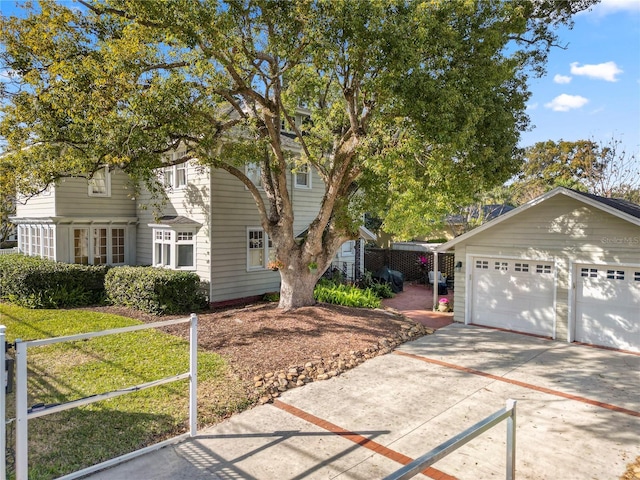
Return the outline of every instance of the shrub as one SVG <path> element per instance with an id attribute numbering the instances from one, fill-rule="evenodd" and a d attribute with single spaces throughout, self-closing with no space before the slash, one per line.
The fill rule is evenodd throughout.
<path id="1" fill-rule="evenodd" d="M 376 308 L 380 308 L 381 301 L 371 289 L 361 289 L 351 285 L 337 284 L 328 280 L 320 280 L 316 286 L 314 292 L 314 296 L 317 301 L 327 303 L 353 307 Z"/>
<path id="2" fill-rule="evenodd" d="M 369 271 L 365 271 L 362 277 L 359 282 L 359 287 L 363 289 L 371 289 L 380 299 L 387 298 L 393 298 L 395 294 L 388 283 L 381 283 L 374 279 L 372 273 Z"/>
<path id="3" fill-rule="evenodd" d="M 108 273 L 105 279 L 105 287 L 108 300 L 115 305 L 131 307 L 154 315 L 171 314 L 180 314 L 202 309 L 206 304 L 206 297 L 200 287 L 200 280 L 197 274 L 190 272 L 176 271 L 150 267 L 125 267 L 113 267 Z"/>
<path id="4" fill-rule="evenodd" d="M 0 299 L 22 306 L 30 308 L 63 308 L 96 305 L 104 300 L 104 281 L 108 267 L 58 263 L 50 260 L 16 254 L 0 255 Z"/>

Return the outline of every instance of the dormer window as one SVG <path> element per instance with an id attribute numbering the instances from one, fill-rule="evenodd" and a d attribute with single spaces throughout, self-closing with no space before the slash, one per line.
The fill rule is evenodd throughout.
<path id="1" fill-rule="evenodd" d="M 88 195 L 95 197 L 111 197 L 111 175 L 108 166 L 105 166 L 95 172 L 88 182 Z"/>

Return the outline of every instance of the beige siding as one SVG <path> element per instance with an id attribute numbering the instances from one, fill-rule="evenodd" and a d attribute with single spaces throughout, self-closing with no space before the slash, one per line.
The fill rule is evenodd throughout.
<path id="1" fill-rule="evenodd" d="M 250 192 L 236 179 L 224 171 L 217 170 L 213 173 L 212 186 L 212 294 L 211 301 L 219 301 L 252 296 L 279 289 L 280 277 L 278 273 L 269 270 L 247 271 L 247 227 L 261 227 L 260 217 Z M 290 188 L 295 212 L 294 233 L 302 232 L 316 216 L 324 190 L 321 180 L 314 172 L 311 189 Z"/>
<path id="2" fill-rule="evenodd" d="M 138 206 L 137 261 L 138 265 L 148 265 L 152 263 L 152 250 L 153 246 L 152 229 L 149 224 L 155 224 L 157 218 L 167 215 L 179 215 L 187 217 L 202 225 L 196 235 L 196 272 L 204 282 L 209 282 L 211 273 L 210 262 L 210 211 L 211 197 L 210 180 L 208 170 L 189 164 L 187 172 L 188 185 L 184 188 L 167 191 L 167 202 L 158 210 L 154 205 L 148 192 L 142 193 Z"/>
<path id="3" fill-rule="evenodd" d="M 44 193 L 27 199 L 19 200 L 16 206 L 16 217 L 29 218 L 37 218 L 50 217 L 55 215 L 55 201 L 56 187 L 50 187 L 50 189 Z"/>
<path id="4" fill-rule="evenodd" d="M 472 267 L 469 260 L 474 256 L 497 256 L 545 260 L 555 262 L 557 279 L 556 300 L 556 338 L 566 339 L 568 334 L 568 323 L 570 304 L 570 280 L 572 266 L 576 263 L 602 263 L 640 264 L 640 227 L 564 195 L 557 195 L 455 245 L 456 261 L 463 261 L 463 275 L 456 275 L 454 295 L 455 308 L 454 319 L 459 322 L 465 322 L 466 289 L 471 283 L 470 275 Z"/>
<path id="5" fill-rule="evenodd" d="M 95 218 L 106 217 L 132 217 L 136 215 L 136 205 L 133 188 L 127 175 L 123 171 L 116 170 L 111 173 L 111 195 L 107 197 L 90 196 L 88 190 L 88 181 L 83 178 L 67 178 L 60 181 L 55 190 L 55 215 L 70 217 L 91 217 Z"/>

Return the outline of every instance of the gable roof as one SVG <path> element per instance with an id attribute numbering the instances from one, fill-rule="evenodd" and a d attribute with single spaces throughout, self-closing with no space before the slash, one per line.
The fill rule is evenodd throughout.
<path id="1" fill-rule="evenodd" d="M 466 209 L 466 215 L 458 214 L 453 214 L 446 217 L 447 223 L 460 224 L 464 223 L 467 218 L 477 220 L 481 218 L 486 222 L 517 208 L 510 205 L 504 204 L 490 204 L 486 205 L 482 205 L 479 209 L 475 204 Z"/>
<path id="2" fill-rule="evenodd" d="M 496 225 L 545 201 L 558 195 L 564 195 L 620 218 L 640 227 L 640 205 L 620 199 L 602 197 L 595 195 L 581 192 L 563 187 L 558 187 L 494 219 L 474 229 L 439 246 L 435 251 L 442 252 L 449 250 L 457 244 Z"/>

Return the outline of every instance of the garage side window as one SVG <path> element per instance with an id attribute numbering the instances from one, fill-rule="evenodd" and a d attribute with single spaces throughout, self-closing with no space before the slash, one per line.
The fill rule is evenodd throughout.
<path id="1" fill-rule="evenodd" d="M 625 276 L 624 273 L 626 273 L 622 270 L 607 270 L 607 279 L 624 280 Z"/>
<path id="2" fill-rule="evenodd" d="M 597 277 L 597 269 L 591 268 L 581 268 L 581 277 L 589 277 L 593 278 Z"/>

